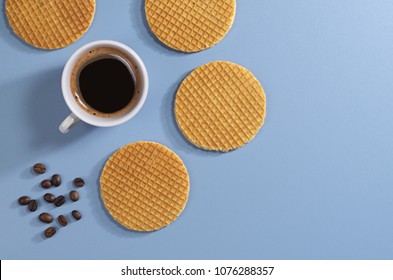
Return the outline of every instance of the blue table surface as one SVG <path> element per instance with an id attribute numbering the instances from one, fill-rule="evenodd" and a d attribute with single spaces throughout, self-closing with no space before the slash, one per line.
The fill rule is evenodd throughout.
<path id="1" fill-rule="evenodd" d="M 267 1 L 257 0 L 237 1 L 237 14 L 232 28 L 225 38 L 213 48 L 195 54 L 187 54 L 171 50 L 160 43 L 149 30 L 144 14 L 144 0 L 97 1 L 96 14 L 91 28 L 79 41 L 61 50 L 47 51 L 36 49 L 26 44 L 15 35 L 8 24 L 2 2 L 0 18 L 0 220 L 0 259 L 393 259 L 393 0 L 328 0 Z M 214 60 L 229 60 L 250 69 L 263 85 L 267 98 L 267 117 L 264 125 L 256 137 L 243 148 L 227 153 L 206 152 L 193 146 L 179 132 L 173 117 L 173 100 L 181 80 L 196 67 Z M 98 179 L 105 161 L 118 147 L 140 140 L 160 142 L 179 154 L 188 168 L 191 183 L 189 201 L 180 217 L 168 227 L 153 233 L 139 233 L 124 229 L 111 219 L 100 200 Z M 117 40 L 130 46 L 143 58 L 150 76 L 149 95 L 144 107 L 134 119 L 122 125 L 111 128 L 97 128 L 81 123 L 67 135 L 61 135 L 57 126 L 70 113 L 61 94 L 60 80 L 63 66 L 74 51 L 82 45 L 100 39 Z M 63 175 L 63 186 L 52 190 L 55 195 L 68 193 L 73 188 L 71 182 L 76 176 L 84 177 L 87 183 L 80 191 L 81 199 L 58 208 L 42 203 L 43 190 L 39 186 L 40 181 L 55 173 Z M 76 208 L 84 215 L 81 221 L 71 223 L 50 239 L 41 238 L 46 227 L 36 219 L 40 212 L 47 211 L 55 215 L 68 214 Z M 38 212 L 30 213 L 16 203 L 22 194 L 40 199 L 41 206 Z M 31 166 L 37 162 L 45 162 L 49 168 L 46 174 L 39 176 L 31 174 Z"/>

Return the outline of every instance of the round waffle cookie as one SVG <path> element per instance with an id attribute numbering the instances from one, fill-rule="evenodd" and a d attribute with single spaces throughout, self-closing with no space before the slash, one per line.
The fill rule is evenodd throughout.
<path id="1" fill-rule="evenodd" d="M 230 62 L 216 61 L 204 65 L 197 68 L 183 80 L 177 92 L 175 100 L 175 115 L 177 123 L 181 131 L 188 140 L 197 146 L 207 150 L 228 151 L 239 148 L 254 138 L 264 122 L 266 110 L 266 100 L 262 86 L 251 72 L 242 66 Z"/>
<path id="2" fill-rule="evenodd" d="M 152 31 L 162 43 L 174 49 L 186 52 L 197 52 L 211 47 L 221 41 L 230 29 L 234 21 L 236 10 L 236 0 L 146 0 L 145 5 L 145 9 L 147 21 Z"/>
<path id="3" fill-rule="evenodd" d="M 170 224 L 180 215 L 186 204 L 189 192 L 189 177 L 185 166 L 180 158 L 173 152 L 166 147 L 160 144 L 152 142 L 136 142 L 125 146 L 116 151 L 108 160 L 103 169 L 100 180 L 101 190 L 101 196 L 105 206 L 114 219 L 128 229 L 139 231 L 152 231 L 160 229 Z"/>
<path id="4" fill-rule="evenodd" d="M 38 48 L 47 49 L 57 49 L 65 47 L 75 42 L 87 31 L 91 24 L 94 17 L 96 4 L 94 0 L 69 0 L 65 1 L 45 0 L 6 0 L 6 14 L 11 27 L 17 35 L 29 44 Z"/>

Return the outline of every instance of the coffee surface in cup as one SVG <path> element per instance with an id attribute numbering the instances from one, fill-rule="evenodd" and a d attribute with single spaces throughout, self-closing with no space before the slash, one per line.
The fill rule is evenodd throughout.
<path id="1" fill-rule="evenodd" d="M 122 115 L 126 113 L 132 109 L 133 105 L 138 98 L 139 92 L 138 82 L 139 78 L 139 71 L 129 56 L 118 49 L 107 47 L 102 47 L 91 50 L 83 55 L 74 66 L 71 76 L 71 89 L 77 102 L 84 110 L 93 115 L 100 117 L 114 117 Z"/>
<path id="2" fill-rule="evenodd" d="M 94 109 L 103 113 L 113 113 L 122 109 L 130 103 L 134 94 L 135 85 L 134 80 L 127 66 L 121 61 L 115 58 L 111 58 L 103 57 L 85 66 L 81 71 L 79 75 L 79 84 L 80 92 L 85 102 Z"/>

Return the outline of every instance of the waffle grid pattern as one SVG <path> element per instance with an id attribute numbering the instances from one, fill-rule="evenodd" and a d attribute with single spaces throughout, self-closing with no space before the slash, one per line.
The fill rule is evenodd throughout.
<path id="1" fill-rule="evenodd" d="M 208 1 L 204 0 L 146 0 L 145 6 L 146 16 L 147 20 L 152 31 L 158 38 L 161 42 L 174 49 L 186 52 L 194 52 L 203 50 L 211 47 L 223 39 L 232 26 L 235 17 L 236 7 L 236 0 L 212 0 Z"/>
<path id="2" fill-rule="evenodd" d="M 101 190 L 101 196 L 105 206 L 114 219 L 127 228 L 139 231 L 150 231 L 157 230 L 168 225 L 178 217 L 184 208 L 188 198 L 189 188 L 189 178 L 186 168 L 180 158 L 173 152 L 164 146 L 153 142 L 137 142 L 126 146 L 120 149 L 111 156 L 106 163 L 100 178 Z"/>
<path id="3" fill-rule="evenodd" d="M 91 24 L 95 13 L 95 0 L 69 0 L 65 1 L 51 0 L 6 0 L 6 14 L 11 27 L 17 35 L 30 45 L 44 49 L 57 49 L 65 47 L 75 42 L 87 31 Z"/>
<path id="4" fill-rule="evenodd" d="M 175 115 L 178 126 L 186 138 L 195 145 L 206 150 L 229 151 L 240 147 L 253 139 L 264 122 L 266 110 L 266 101 L 263 88 L 253 74 L 245 68 L 234 63 L 222 61 L 216 61 L 204 65 L 194 70 L 181 84 L 175 97 Z"/>

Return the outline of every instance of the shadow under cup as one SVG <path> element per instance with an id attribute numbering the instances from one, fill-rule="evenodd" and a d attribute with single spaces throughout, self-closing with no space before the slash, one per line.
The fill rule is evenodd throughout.
<path id="1" fill-rule="evenodd" d="M 148 86 L 147 72 L 142 61 L 134 51 L 121 43 L 110 41 L 98 41 L 86 45 L 75 52 L 67 63 L 63 72 L 62 83 L 63 96 L 68 106 L 76 117 L 92 125 L 99 126 L 114 126 L 123 123 L 133 117 L 141 108 L 146 98 Z"/>

